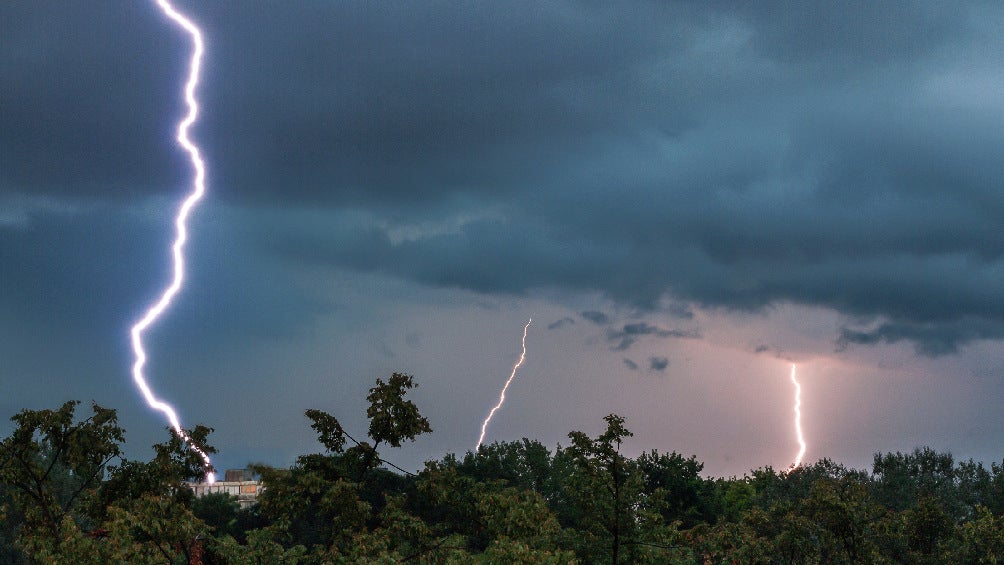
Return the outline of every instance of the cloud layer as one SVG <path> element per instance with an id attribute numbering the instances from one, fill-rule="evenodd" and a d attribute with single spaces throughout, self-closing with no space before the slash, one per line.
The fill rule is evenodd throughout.
<path id="1" fill-rule="evenodd" d="M 624 305 L 652 310 L 672 300 L 676 316 L 696 307 L 753 311 L 778 302 L 830 308 L 848 317 L 847 327 L 833 338 L 837 347 L 908 340 L 927 356 L 949 353 L 974 340 L 1004 338 L 1004 234 L 998 223 L 1004 209 L 1001 112 L 1000 85 L 1002 7 L 984 3 L 793 5 L 787 2 L 641 3 L 630 8 L 568 2 L 501 2 L 482 5 L 423 3 L 379 6 L 308 1 L 236 10 L 218 2 L 188 7 L 211 33 L 203 94 L 206 110 L 196 132 L 211 159 L 214 199 L 241 212 L 240 235 L 251 260 L 305 269 L 322 264 L 488 293 L 598 292 Z M 119 205 L 165 195 L 183 182 L 183 164 L 164 134 L 171 129 L 185 40 L 141 5 L 98 8 L 40 2 L 0 7 L 0 71 L 9 87 L 0 91 L 0 175 L 0 230 L 21 242 L 32 225 L 70 206 Z M 8 302 L 23 300 L 23 287 L 2 283 Z M 638 328 L 623 326 L 616 347 L 626 349 Z M 41 279 L 64 267 L 55 261 L 39 265 Z"/>

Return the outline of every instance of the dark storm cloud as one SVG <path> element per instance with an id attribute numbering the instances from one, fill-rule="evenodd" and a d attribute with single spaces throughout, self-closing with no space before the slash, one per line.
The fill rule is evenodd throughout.
<path id="1" fill-rule="evenodd" d="M 609 316 L 602 312 L 596 311 L 583 311 L 580 315 L 585 319 L 598 325 L 604 325 L 609 324 L 610 320 Z"/>
<path id="2" fill-rule="evenodd" d="M 607 340 L 617 343 L 611 348 L 616 351 L 624 351 L 628 349 L 642 336 L 652 336 L 662 338 L 674 338 L 697 339 L 701 338 L 699 333 L 674 329 L 668 330 L 646 323 L 643 322 L 639 323 L 633 323 L 624 325 L 621 330 L 607 329 Z"/>
<path id="3" fill-rule="evenodd" d="M 657 372 L 664 372 L 668 366 L 669 362 L 668 358 L 664 357 L 658 357 L 654 356 L 649 358 L 649 370 Z"/>
<path id="4" fill-rule="evenodd" d="M 884 61 L 899 59 L 913 59 L 938 47 L 943 42 L 952 38 L 965 23 L 967 9 L 935 2 L 895 3 L 876 3 L 864 1 L 818 4 L 776 1 L 758 3 L 724 2 L 723 12 L 733 11 L 754 24 L 758 32 L 751 42 L 758 49 L 775 59 L 785 61 L 807 61 L 851 59 Z"/>
<path id="5" fill-rule="evenodd" d="M 0 245 L 0 265 L 4 265 L 0 283 L 0 324 L 17 328 L 17 341 L 36 341 L 42 336 L 47 347 L 67 347 L 82 340 L 101 350 L 111 343 L 126 342 L 129 326 L 165 283 L 170 273 L 165 251 L 169 245 L 168 219 L 155 223 L 112 206 L 92 206 L 88 211 L 44 217 L 20 228 L 0 231 L 5 245 Z M 192 324 L 186 336 L 162 334 L 166 342 L 191 340 L 196 343 L 229 339 L 236 343 L 251 336 L 273 338 L 284 337 L 303 328 L 303 321 L 326 311 L 325 305 L 282 289 L 293 286 L 281 271 L 264 270 L 244 243 L 234 239 L 230 230 L 211 225 L 199 225 L 198 245 L 189 249 L 188 287 L 170 314 L 171 323 Z"/>
<path id="6" fill-rule="evenodd" d="M 0 36 L 4 36 L 4 48 L 0 58 L 0 72 L 5 85 L 0 94 L 0 195 L 18 192 L 34 195 L 87 196 L 102 195 L 123 198 L 166 189 L 182 180 L 183 162 L 173 149 L 173 123 L 181 109 L 178 80 L 186 62 L 177 49 L 185 46 L 185 38 L 174 33 L 143 3 L 113 3 L 100 8 L 83 3 L 44 1 L 27 3 L 5 3 L 0 9 Z"/>
<path id="7" fill-rule="evenodd" d="M 1004 338 L 1004 244 L 1000 110 L 992 87 L 1004 49 L 997 29 L 1004 9 L 994 4 L 889 3 L 641 3 L 626 9 L 602 3 L 543 2 L 365 4 L 308 1 L 237 9 L 226 3 L 191 4 L 190 11 L 209 31 L 205 111 L 196 133 L 204 141 L 216 198 L 249 209 L 247 229 L 261 250 L 300 264 L 328 263 L 443 286 L 519 295 L 541 287 L 594 293 L 642 309 L 669 306 L 672 316 L 691 318 L 689 306 L 749 310 L 786 302 L 829 308 L 874 325 L 842 332 L 839 346 L 908 340 L 926 355 L 946 354 L 973 340 Z M 116 4 L 78 23 L 89 7 L 37 1 L 0 7 L 0 71 L 9 87 L 0 91 L 0 193 L 61 198 L 135 198 L 179 185 L 181 159 L 164 138 L 179 107 L 177 85 L 185 42 L 145 6 Z M 14 226 L 21 215 L 0 213 L 0 225 Z M 624 329 L 616 347 L 637 337 Z"/>
<path id="8" fill-rule="evenodd" d="M 628 358 L 623 358 L 623 362 L 625 366 L 629 369 L 633 371 L 638 369 L 640 367 L 635 362 Z"/>
<path id="9" fill-rule="evenodd" d="M 934 357 L 958 352 L 959 344 L 972 340 L 1001 335 L 1001 329 L 998 324 L 978 320 L 962 320 L 948 324 L 909 324 L 883 323 L 873 330 L 857 330 L 849 328 L 842 328 L 837 343 L 839 349 L 844 349 L 852 344 L 871 345 L 883 342 L 892 343 L 906 340 L 915 343 L 918 352 L 927 356 Z"/>
<path id="10" fill-rule="evenodd" d="M 463 6 L 449 3 L 383 6 L 307 2 L 278 6 L 272 11 L 201 8 L 206 25 L 217 31 L 216 73 L 207 78 L 207 99 L 218 111 L 208 116 L 207 137 L 221 172 L 260 202 L 276 197 L 286 201 L 413 205 L 450 195 L 471 193 L 510 195 L 552 173 L 555 142 L 600 132 L 616 122 L 616 117 L 592 111 L 592 94 L 577 102 L 569 99 L 598 81 L 612 88 L 605 109 L 621 114 L 616 88 L 623 70 L 650 55 L 665 40 L 660 27 L 638 27 L 650 13 L 621 12 L 598 5 L 583 11 L 565 2 L 520 2 Z M 596 36 L 611 33 L 622 41 L 596 43 Z M 537 146 L 540 156 L 528 161 L 526 151 Z M 257 161 L 268 166 L 247 167 Z"/>
<path id="11" fill-rule="evenodd" d="M 694 314 L 692 310 L 685 305 L 677 303 L 672 303 L 666 308 L 669 314 L 677 318 L 689 320 L 694 318 Z"/>
<path id="12" fill-rule="evenodd" d="M 546 329 L 552 330 L 559 329 L 568 325 L 574 324 L 575 320 L 569 317 L 565 317 L 549 324 Z"/>

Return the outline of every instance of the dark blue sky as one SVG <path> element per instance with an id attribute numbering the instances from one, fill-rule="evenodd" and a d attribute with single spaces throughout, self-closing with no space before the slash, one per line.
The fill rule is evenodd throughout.
<path id="1" fill-rule="evenodd" d="M 622 413 L 636 434 L 634 447 L 695 453 L 717 475 L 787 462 L 795 450 L 786 362 L 800 363 L 810 458 L 828 456 L 863 466 L 874 452 L 928 445 L 964 456 L 1000 461 L 1004 312 L 1004 190 L 1001 7 L 994 3 L 637 2 L 627 7 L 588 2 L 368 3 L 301 1 L 179 3 L 204 29 L 207 47 L 200 119 L 193 132 L 207 159 L 209 194 L 192 218 L 190 279 L 176 306 L 148 336 L 155 391 L 178 406 L 184 423 L 213 425 L 223 467 L 259 460 L 282 465 L 315 446 L 302 410 L 320 407 L 361 428 L 366 388 L 393 371 L 413 372 L 422 386 L 416 395 L 437 431 L 398 456 L 407 464 L 468 448 L 518 354 L 521 326 L 532 315 L 527 360 L 487 438 L 537 437 L 552 446 L 573 428 L 595 433 L 607 412 Z M 190 171 L 172 139 L 190 45 L 151 2 L 84 3 L 35 1 L 0 5 L 0 359 L 0 413 L 55 405 L 67 398 L 91 399 L 119 409 L 135 454 L 161 438 L 163 422 L 142 408 L 129 380 L 128 326 L 166 282 L 173 210 L 188 185 Z"/>

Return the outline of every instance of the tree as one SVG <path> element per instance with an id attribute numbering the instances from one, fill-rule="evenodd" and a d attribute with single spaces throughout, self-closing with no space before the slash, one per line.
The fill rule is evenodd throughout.
<path id="1" fill-rule="evenodd" d="M 206 441 L 213 429 L 198 424 L 193 430 L 183 430 L 186 440 L 171 428 L 167 428 L 169 440 L 153 445 L 154 458 L 147 462 L 120 459 L 117 464 L 108 466 L 105 480 L 88 503 L 87 512 L 100 520 L 107 519 L 107 507 L 150 496 L 170 498 L 176 503 L 189 506 L 194 495 L 184 482 L 201 480 L 207 471 L 201 456 L 198 452 L 188 447 L 188 443 L 195 444 L 203 453 L 214 454 L 217 450 Z"/>
<path id="2" fill-rule="evenodd" d="M 607 560 L 614 565 L 620 564 L 624 545 L 636 543 L 637 515 L 642 479 L 635 463 L 620 454 L 623 439 L 633 435 L 624 425 L 623 417 L 612 414 L 603 418 L 607 423 L 607 430 L 594 440 L 582 432 L 574 431 L 568 434 L 572 444 L 563 451 L 575 465 L 565 484 L 564 496 L 568 506 L 566 516 L 578 531 L 576 537 L 577 553 L 587 562 Z"/>
<path id="3" fill-rule="evenodd" d="M 991 511 L 985 507 L 979 505 L 975 510 L 973 519 L 967 521 L 958 527 L 957 533 L 958 539 L 946 549 L 944 556 L 946 563 L 958 563 L 991 564 L 1004 563 L 1004 525 L 999 517 L 995 517 Z"/>
<path id="4" fill-rule="evenodd" d="M 1004 516 L 1004 465 L 994 462 L 988 471 L 981 463 L 970 460 L 958 464 L 955 470 L 955 480 L 958 492 L 958 499 L 966 518 L 975 516 L 977 507 L 981 506 L 996 516 Z"/>
<path id="5" fill-rule="evenodd" d="M 188 446 L 192 442 L 208 454 L 216 451 L 205 442 L 212 429 L 200 426 L 155 445 L 151 461 L 129 461 L 120 456 L 123 433 L 113 411 L 93 405 L 90 417 L 77 418 L 73 401 L 54 410 L 22 411 L 15 416 L 16 430 L 0 443 L 0 563 L 225 563 L 248 564 L 394 563 L 441 564 L 534 563 L 690 564 L 694 563 L 807 564 L 898 563 L 1004 563 L 1004 521 L 994 510 L 1004 507 L 1004 469 L 968 461 L 955 465 L 950 456 L 926 449 L 876 456 L 873 476 L 826 460 L 780 472 L 766 466 L 738 479 L 704 479 L 698 459 L 649 451 L 634 459 L 622 454 L 623 441 L 631 435 L 620 416 L 607 415 L 605 431 L 596 437 L 571 431 L 569 446 L 551 452 L 537 441 L 494 443 L 457 459 L 453 454 L 429 463 L 416 475 L 397 468 L 382 457 L 379 448 L 397 447 L 431 429 L 407 394 L 415 385 L 411 376 L 395 374 L 387 381 L 378 379 L 368 395 L 370 423 L 364 436 L 352 437 L 335 417 L 317 409 L 305 412 L 324 452 L 300 456 L 290 470 L 256 466 L 266 487 L 257 506 L 242 511 L 231 496 L 210 495 L 197 499 L 184 482 L 203 475 L 201 457 Z"/>
<path id="6" fill-rule="evenodd" d="M 869 498 L 867 485 L 846 477 L 840 480 L 820 479 L 815 483 L 809 496 L 804 502 L 801 512 L 821 528 L 826 535 L 822 537 L 820 557 L 822 562 L 841 563 L 862 563 L 873 553 L 873 542 L 872 527 L 882 514 L 882 510 Z"/>
<path id="7" fill-rule="evenodd" d="M 118 425 L 115 411 L 92 404 L 92 416 L 78 422 L 73 419 L 78 401 L 68 401 L 56 410 L 24 410 L 11 418 L 16 427 L 12 434 L 0 443 L 0 483 L 7 485 L 11 509 L 24 517 L 22 536 L 44 535 L 54 539 L 58 537 L 65 521 L 82 502 L 89 489 L 95 489 L 99 485 L 107 464 L 119 455 L 124 431 Z"/>
<path id="8" fill-rule="evenodd" d="M 193 514 L 205 523 L 217 535 L 221 537 L 225 535 L 236 536 L 238 526 L 238 517 L 241 510 L 236 497 L 226 493 L 210 493 L 194 499 L 191 506 Z"/>
<path id="9" fill-rule="evenodd" d="M 701 522 L 714 522 L 713 505 L 713 484 L 706 483 L 699 475 L 704 465 L 694 457 L 686 458 L 674 452 L 670 454 L 660 454 L 653 450 L 640 456 L 637 460 L 638 468 L 643 477 L 646 496 L 660 498 L 660 513 L 667 524 L 678 521 L 687 529 Z"/>
<path id="10" fill-rule="evenodd" d="M 914 561 L 920 563 L 939 563 L 944 562 L 938 554 L 939 546 L 953 536 L 955 532 L 955 523 L 935 498 L 924 495 L 913 508 L 904 512 L 905 524 L 905 532 L 907 539 L 907 544 Z"/>
<path id="11" fill-rule="evenodd" d="M 16 541 L 24 521 L 24 516 L 14 505 L 9 486 L 0 481 L 0 563 L 19 565 L 27 563 L 27 558 L 17 546 Z"/>
<path id="12" fill-rule="evenodd" d="M 381 442 L 386 442 L 394 447 L 400 447 L 403 440 L 413 441 L 417 436 L 432 431 L 428 420 L 421 415 L 417 407 L 412 401 L 403 399 L 408 389 L 416 387 L 413 376 L 395 372 L 386 384 L 378 378 L 374 387 L 370 389 L 367 399 L 370 403 L 366 414 L 370 420 L 369 435 L 374 441 L 374 451 Z"/>
<path id="13" fill-rule="evenodd" d="M 259 500 L 259 512 L 270 523 L 269 534 L 289 547 L 300 545 L 312 550 L 314 556 L 328 558 L 348 555 L 358 550 L 364 538 L 383 525 L 384 511 L 389 497 L 401 493 L 407 484 L 399 477 L 377 467 L 384 462 L 377 449 L 383 442 L 395 448 L 431 430 L 428 420 L 420 414 L 416 405 L 405 397 L 407 391 L 417 386 L 410 375 L 394 373 L 387 382 L 378 379 L 368 395 L 369 438 L 373 443 L 357 440 L 347 433 L 337 418 L 320 410 L 310 409 L 305 412 L 327 453 L 301 456 L 289 471 L 255 466 L 261 476 L 264 488 Z M 345 448 L 349 440 L 355 445 Z"/>
<path id="14" fill-rule="evenodd" d="M 212 548 L 214 554 L 224 563 L 231 565 L 295 565 L 302 562 L 306 553 L 306 548 L 300 545 L 287 549 L 280 544 L 274 541 L 269 532 L 263 529 L 248 532 L 246 544 L 240 544 L 233 537 L 225 536 L 214 544 Z"/>
<path id="15" fill-rule="evenodd" d="M 688 531 L 694 553 L 701 558 L 690 562 L 705 563 L 741 563 L 755 565 L 772 563 L 770 559 L 774 552 L 770 540 L 758 532 L 766 518 L 766 514 L 758 508 L 753 508 L 737 522 L 722 521 L 711 527 L 702 523 Z"/>
<path id="16" fill-rule="evenodd" d="M 496 442 L 481 445 L 476 452 L 467 452 L 461 462 L 455 464 L 458 472 L 479 481 L 494 480 L 501 480 L 510 486 L 526 489 L 549 496 L 553 494 L 553 487 L 550 451 L 538 441 L 525 439 L 513 442 Z"/>
<path id="17" fill-rule="evenodd" d="M 12 418 L 17 428 L 0 443 L 0 483 L 8 497 L 5 513 L 24 517 L 16 541 L 33 562 L 49 563 L 166 562 L 185 561 L 199 549 L 198 539 L 206 534 L 206 526 L 189 511 L 191 493 L 181 482 L 203 473 L 201 460 L 174 431 L 167 442 L 154 446 L 157 455 L 149 464 L 125 460 L 120 456 L 124 433 L 113 410 L 92 404 L 92 415 L 78 422 L 75 418 L 76 401 L 69 401 L 56 410 L 23 410 Z M 186 434 L 208 454 L 216 451 L 204 442 L 211 429 L 200 426 Z"/>
<path id="18" fill-rule="evenodd" d="M 908 454 L 898 452 L 883 455 L 875 454 L 872 473 L 875 477 L 874 496 L 879 503 L 893 510 L 901 511 L 913 508 L 924 497 L 935 498 L 952 517 L 961 518 L 966 511 L 956 495 L 954 462 L 951 454 L 935 452 L 927 447 Z"/>

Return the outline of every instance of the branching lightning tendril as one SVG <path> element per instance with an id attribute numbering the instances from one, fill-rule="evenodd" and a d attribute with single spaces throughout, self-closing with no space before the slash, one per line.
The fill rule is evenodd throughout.
<path id="1" fill-rule="evenodd" d="M 522 352 L 518 361 L 513 368 L 510 376 L 507 380 L 501 392 L 499 401 L 491 410 L 481 426 L 480 435 L 475 448 L 475 452 L 479 449 L 483 442 L 487 427 L 496 411 L 501 407 L 505 400 L 505 394 L 514 378 L 519 367 L 524 363 L 526 355 L 526 341 L 527 331 L 532 321 L 531 317 L 524 327 L 522 339 Z"/>
<path id="2" fill-rule="evenodd" d="M 206 453 L 192 442 L 190 437 L 183 430 L 173 407 L 156 397 L 151 390 L 143 373 L 147 358 L 142 339 L 143 332 L 156 321 L 169 305 L 180 289 L 184 278 L 185 265 L 183 251 L 187 236 L 186 224 L 189 214 L 205 193 L 205 168 L 199 148 L 189 139 L 188 130 L 196 120 L 199 109 L 195 94 L 199 79 L 204 46 L 201 31 L 192 21 L 178 11 L 166 0 L 157 0 L 158 5 L 164 14 L 191 36 L 193 47 L 188 76 L 184 91 L 188 112 L 178 125 L 176 141 L 189 155 L 194 172 L 192 190 L 181 204 L 175 220 L 176 238 L 172 246 L 173 262 L 173 278 L 160 297 L 130 329 L 131 339 L 135 360 L 132 370 L 133 379 L 151 408 L 160 411 L 166 416 L 175 432 L 202 458 L 207 471 L 206 479 L 209 483 L 215 480 L 210 459 Z"/>
<path id="3" fill-rule="evenodd" d="M 796 378 L 796 365 L 792 363 L 791 368 L 790 378 L 795 387 L 795 402 L 794 406 L 795 420 L 794 420 L 797 437 L 800 448 L 796 457 L 789 469 L 792 470 L 800 466 L 804 455 L 806 451 L 806 446 L 801 425 L 801 388 L 799 383 Z"/>

